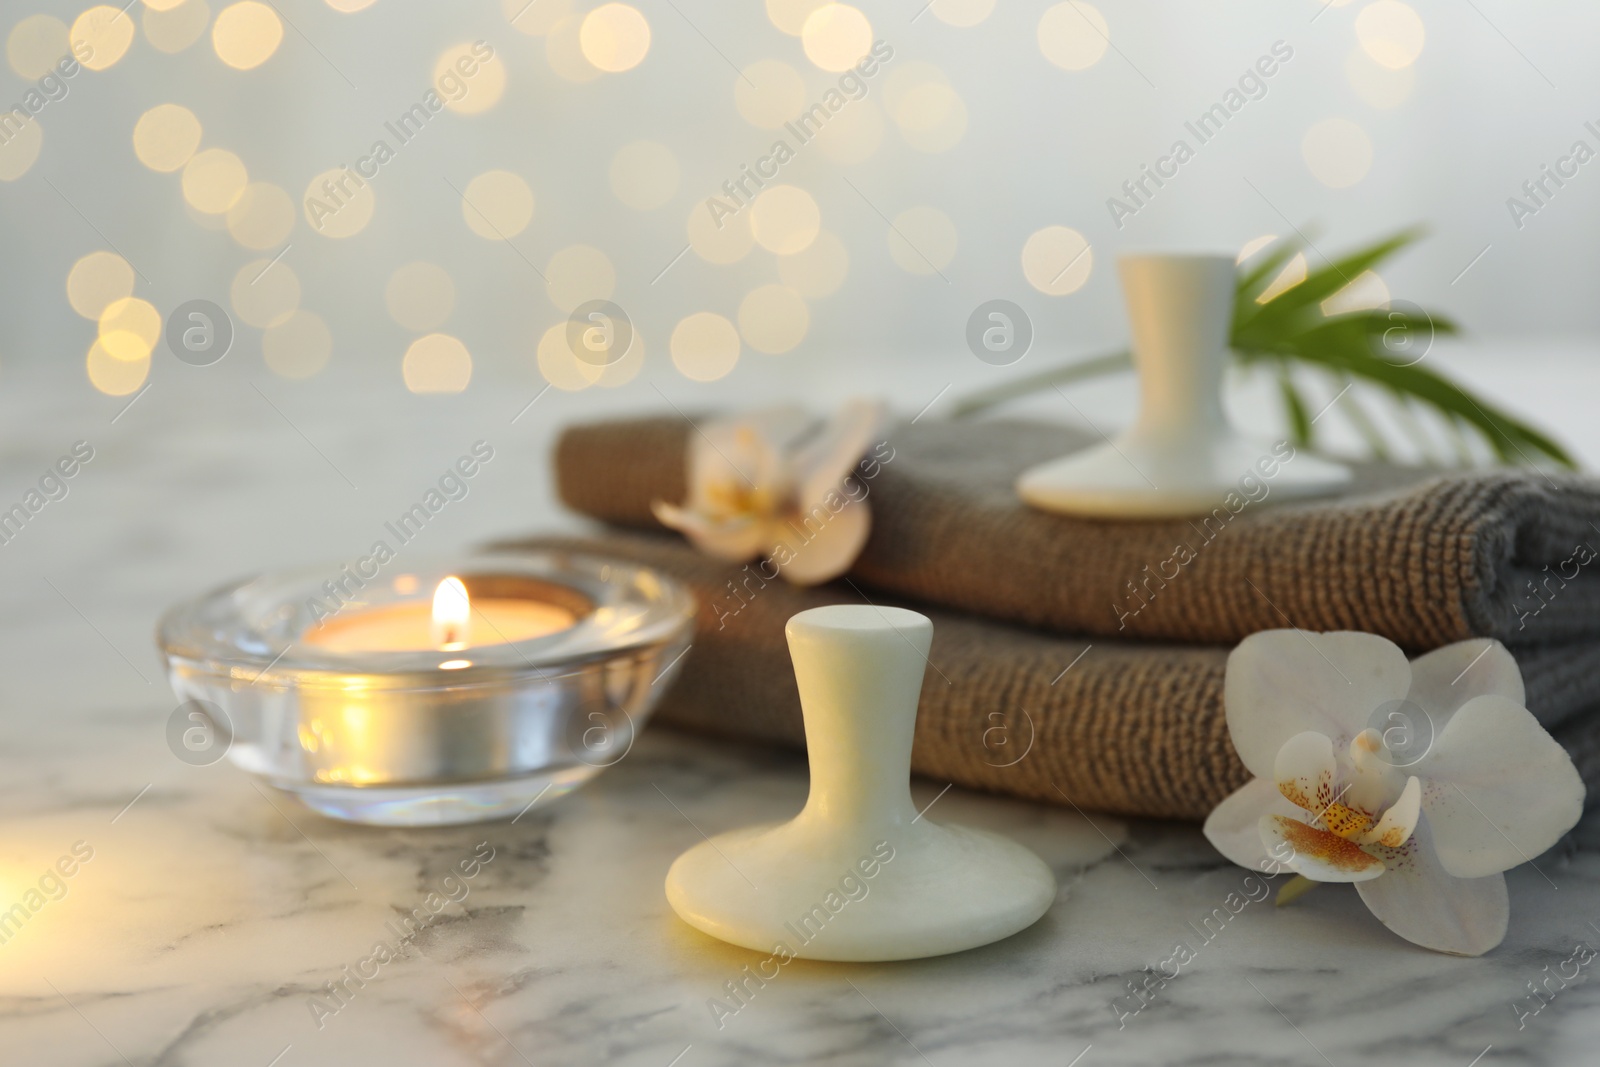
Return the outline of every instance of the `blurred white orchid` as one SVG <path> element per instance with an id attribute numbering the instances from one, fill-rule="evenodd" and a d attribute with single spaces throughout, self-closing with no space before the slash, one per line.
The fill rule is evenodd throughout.
<path id="1" fill-rule="evenodd" d="M 1495 640 L 1479 639 L 1446 646 L 1409 663 L 1396 644 L 1367 633 L 1278 630 L 1250 635 L 1229 656 L 1225 682 L 1226 716 L 1233 744 L 1255 779 L 1223 801 L 1206 820 L 1204 834 L 1230 861 L 1258 870 L 1287 853 L 1287 866 L 1313 882 L 1353 882 L 1372 913 L 1396 934 L 1423 947 L 1458 955 L 1479 956 L 1501 943 L 1510 909 L 1503 872 L 1545 851 L 1576 823 L 1583 810 L 1585 788 L 1568 754 L 1526 710 L 1522 677 L 1513 656 Z"/>
<path id="2" fill-rule="evenodd" d="M 703 426 L 691 440 L 688 455 L 688 499 L 682 507 L 657 500 L 652 507 L 658 521 L 683 533 L 703 552 L 739 563 L 765 555 L 783 578 L 799 586 L 825 582 L 847 572 L 866 542 L 871 524 L 866 485 L 860 477 L 849 477 L 884 430 L 885 412 L 881 403 L 858 400 L 847 402 L 833 419 L 820 423 L 794 408 L 772 409 Z"/>

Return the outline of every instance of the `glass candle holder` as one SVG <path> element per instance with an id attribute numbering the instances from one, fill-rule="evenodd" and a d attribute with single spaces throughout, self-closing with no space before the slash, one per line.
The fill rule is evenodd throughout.
<path id="1" fill-rule="evenodd" d="M 231 762 L 331 818 L 380 825 L 440 825 L 496 819 L 551 801 L 577 788 L 626 754 L 689 649 L 695 602 L 681 585 L 647 568 L 572 553 L 530 553 L 441 560 L 367 578 L 345 566 L 262 576 L 228 585 L 171 609 L 158 624 L 158 640 L 174 691 L 221 741 Z M 426 649 L 396 638 L 397 647 L 382 647 L 383 634 L 404 628 L 448 578 L 457 578 L 473 602 L 471 637 Z M 349 635 L 368 619 L 380 647 Z M 505 633 L 508 619 L 522 628 Z"/>

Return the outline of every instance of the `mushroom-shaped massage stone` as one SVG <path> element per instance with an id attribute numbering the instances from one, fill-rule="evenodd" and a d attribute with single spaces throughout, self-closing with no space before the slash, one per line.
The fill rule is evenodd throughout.
<path id="1" fill-rule="evenodd" d="M 1132 352 L 1140 383 L 1140 411 L 1135 425 L 1115 440 L 1028 469 L 1018 480 L 1016 490 L 1027 503 L 1047 511 L 1084 516 L 1140 518 L 1178 517 L 1207 514 L 1238 494 L 1241 479 L 1269 484 L 1274 499 L 1301 498 L 1339 492 L 1351 481 L 1348 468 L 1274 442 L 1243 437 L 1230 426 L 1222 406 L 1222 386 L 1234 301 L 1234 258 L 1209 255 L 1144 255 L 1124 257 L 1118 262 L 1132 330 Z"/>
<path id="2" fill-rule="evenodd" d="M 909 790 L 910 761 L 917 705 L 933 631 L 931 620 L 911 610 L 867 605 L 836 605 L 803 611 L 788 620 L 786 631 L 802 705 L 811 774 L 810 794 L 804 809 L 787 823 L 752 826 L 703 841 L 677 858 L 666 877 L 666 896 L 679 917 L 707 934 L 752 950 L 830 961 L 890 961 L 951 953 L 997 941 L 1030 926 L 1047 911 L 1057 891 L 1053 873 L 1034 853 L 1014 842 L 986 831 L 938 824 L 915 809 Z"/>

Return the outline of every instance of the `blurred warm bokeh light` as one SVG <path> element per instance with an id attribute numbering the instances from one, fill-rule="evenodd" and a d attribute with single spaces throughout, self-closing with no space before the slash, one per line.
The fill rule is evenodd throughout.
<path id="1" fill-rule="evenodd" d="M 886 80 L 886 105 L 906 143 L 920 152 L 941 153 L 955 147 L 966 133 L 968 117 L 965 104 L 939 69 L 923 64 L 917 68 L 901 67 L 892 72 Z M 917 81 L 905 77 L 907 70 L 928 72 Z"/>
<path id="2" fill-rule="evenodd" d="M 489 240 L 508 240 L 524 231 L 533 218 L 535 206 L 534 193 L 520 176 L 505 170 L 492 170 L 479 175 L 469 182 L 464 193 L 462 212 L 467 225 L 475 234 Z"/>
<path id="3" fill-rule="evenodd" d="M 868 55 L 873 43 L 873 29 L 865 14 L 855 7 L 841 3 L 826 3 L 813 10 L 806 18 L 800 32 L 805 55 L 822 70 L 838 73 L 850 69 Z"/>
<path id="4" fill-rule="evenodd" d="M 930 9 L 936 18 L 950 25 L 962 28 L 972 27 L 986 19 L 993 12 L 997 0 L 931 0 Z"/>
<path id="5" fill-rule="evenodd" d="M 226 221 L 228 232 L 244 249 L 261 250 L 278 247 L 287 240 L 294 227 L 297 215 L 296 205 L 286 190 L 274 184 L 265 182 L 253 182 L 246 185 L 239 198 L 227 212 Z"/>
<path id="6" fill-rule="evenodd" d="M 59 19 L 43 14 L 35 14 L 24 17 L 14 25 L 7 36 L 6 45 L 7 61 L 13 71 L 21 78 L 28 81 L 36 81 L 51 71 L 62 58 L 70 54 L 69 33 L 67 25 Z"/>
<path id="7" fill-rule="evenodd" d="M 1347 284 L 1322 302 L 1320 306 L 1323 313 L 1330 316 L 1368 310 L 1387 308 L 1392 297 L 1387 285 L 1375 271 L 1367 270 L 1358 275 Z"/>
<path id="8" fill-rule="evenodd" d="M 1308 264 L 1304 254 L 1296 252 L 1285 264 L 1274 278 L 1256 297 L 1256 302 L 1264 304 L 1304 281 L 1307 276 Z M 1279 237 L 1273 233 L 1250 240 L 1242 248 L 1237 257 L 1237 262 L 1242 265 L 1277 241 Z"/>
<path id="9" fill-rule="evenodd" d="M 1400 0 L 1376 0 L 1360 9 L 1355 20 L 1355 31 L 1362 49 L 1378 64 L 1391 69 L 1400 69 L 1412 65 L 1421 54 L 1426 37 L 1423 21 L 1415 10 Z"/>
<path id="10" fill-rule="evenodd" d="M 612 2 L 602 4 L 584 15 L 579 32 L 579 41 L 584 57 L 598 69 L 612 74 L 631 70 L 642 62 L 650 48 L 651 34 L 648 22 L 638 9 L 627 4 Z"/>
<path id="11" fill-rule="evenodd" d="M 111 396 L 125 396 L 135 392 L 143 386 L 149 374 L 151 361 L 149 354 L 131 359 L 124 359 L 111 355 L 106 348 L 103 338 L 96 341 L 89 350 L 86 362 L 86 372 L 91 385 L 101 393 Z"/>
<path id="12" fill-rule="evenodd" d="M 241 0 L 219 11 L 212 27 L 212 39 L 216 55 L 227 65 L 239 70 L 251 70 L 265 63 L 277 50 L 284 36 L 283 24 L 274 8 L 257 0 Z"/>
<path id="13" fill-rule="evenodd" d="M 1054 65 L 1068 71 L 1084 70 L 1098 63 L 1110 46 L 1109 26 L 1099 9 L 1083 0 L 1066 0 L 1044 11 L 1037 28 L 1038 44 L 1045 57 Z"/>
<path id="14" fill-rule="evenodd" d="M 1089 243 L 1082 233 L 1070 227 L 1052 224 L 1035 232 L 1025 242 L 1021 256 L 1023 273 L 1029 284 L 1042 293 L 1055 296 L 1067 295 L 1077 291 L 1089 280 L 1093 266 L 1093 253 Z"/>
<path id="15" fill-rule="evenodd" d="M 494 107 L 504 94 L 507 82 L 506 67 L 488 42 L 469 42 L 456 45 L 444 51 L 436 61 L 431 81 L 444 107 L 465 115 L 481 114 Z"/>
<path id="16" fill-rule="evenodd" d="M 1085 0 L 1056 0 L 1015 12 L 991 0 L 919 0 L 900 15 L 835 0 L 766 0 L 740 28 L 699 26 L 697 13 L 615 0 L 500 0 L 491 21 L 390 51 L 395 0 L 302 0 L 304 11 L 269 0 L 82 0 L 68 12 L 15 12 L 5 38 L 7 66 L 32 83 L 74 55 L 85 72 L 47 106 L 25 108 L 0 143 L 0 181 L 52 181 L 63 218 L 89 221 L 70 251 L 64 294 L 74 312 L 99 324 L 87 365 L 94 389 L 122 396 L 145 385 L 165 315 L 181 297 L 148 241 L 122 240 L 142 221 L 137 203 L 96 198 L 56 144 L 93 99 L 127 99 L 104 145 L 126 160 L 129 117 L 135 176 L 162 189 L 171 221 L 203 242 L 219 294 L 275 375 L 295 381 L 318 375 L 333 359 L 329 324 L 366 314 L 391 338 L 376 350 L 387 374 L 402 343 L 402 381 L 413 393 L 460 393 L 474 372 L 466 342 L 440 331 L 481 310 L 479 289 L 512 306 L 542 284 L 552 307 L 564 316 L 590 300 L 619 298 L 655 338 L 654 360 L 697 382 L 733 374 L 743 351 L 779 355 L 834 341 L 869 285 L 968 301 L 975 284 L 1081 299 L 1095 274 L 1091 238 L 1114 253 L 1094 198 L 988 229 L 958 176 L 994 173 L 994 96 L 964 57 L 984 48 L 1055 93 L 1157 74 L 1148 20 Z M 1428 83 L 1424 17 L 1405 0 L 1332 0 L 1316 31 L 1337 41 L 1331 74 L 1343 102 L 1308 112 L 1271 89 L 1288 128 L 1273 134 L 1264 107 L 1251 111 L 1322 203 L 1282 192 L 1308 219 L 1372 175 L 1385 130 Z M 469 334 L 482 359 L 533 361 L 559 390 L 616 387 L 649 370 L 641 336 L 616 363 L 599 367 L 573 356 L 565 328 L 537 298 L 517 324 L 516 349 Z M 431 89 L 448 114 L 402 162 L 372 175 L 355 164 L 390 121 Z M 256 139 L 232 108 L 301 91 L 318 94 L 314 152 L 297 153 L 297 130 Z M 348 42 L 368 35 L 377 55 L 411 82 L 409 94 L 385 106 Z M 709 106 L 675 123 L 653 109 L 660 90 L 693 69 Z M 1328 313 L 1387 305 L 1389 284 L 1369 271 L 1323 303 Z M 1304 280 L 1308 264 L 1297 254 L 1270 284 L 1268 297 Z M 1234 166 L 1248 139 L 1230 134 L 1232 148 L 1211 150 L 1213 173 Z M 340 264 L 351 284 L 328 287 L 319 255 Z M 760 161 L 780 138 L 795 151 L 771 169 Z M 114 239 L 161 284 L 146 279 L 108 244 Z M 821 110 L 827 115 L 804 140 L 792 128 Z M 1124 105 L 1110 96 L 1096 104 L 1100 122 Z M 317 248 L 300 227 L 343 244 Z M 438 199 L 417 200 L 418 174 Z M 563 124 L 581 118 L 581 147 Z M 872 75 L 851 71 L 876 55 Z M 608 212 L 629 227 L 619 239 Z"/>
<path id="17" fill-rule="evenodd" d="M 540 373 L 551 386 L 566 392 L 579 392 L 597 383 L 603 371 L 601 365 L 578 359 L 568 342 L 568 323 L 563 322 L 547 329 L 540 338 L 536 350 L 536 361 Z"/>
<path id="18" fill-rule="evenodd" d="M 1252 239 L 1243 244 L 1236 256 L 1236 265 L 1243 265 L 1278 239 L 1278 235 L 1270 233 Z"/>
<path id="19" fill-rule="evenodd" d="M 820 211 L 813 197 L 807 191 L 792 185 L 780 184 L 770 186 L 760 192 L 750 206 L 750 225 L 756 242 L 768 251 L 781 256 L 791 255 L 804 250 L 814 241 L 821 228 Z"/>
<path id="20" fill-rule="evenodd" d="M 1373 147 L 1370 139 L 1362 127 L 1353 121 L 1342 117 L 1332 117 L 1316 123 L 1307 130 L 1302 141 L 1302 154 L 1307 167 L 1318 181 L 1331 188 L 1340 189 L 1354 185 L 1366 176 L 1373 162 Z"/>
<path id="21" fill-rule="evenodd" d="M 182 169 L 198 151 L 203 135 L 202 125 L 192 111 L 180 104 L 161 104 L 145 112 L 136 123 L 133 133 L 133 143 L 136 157 L 146 166 L 157 172 L 169 173 Z"/>
<path id="22" fill-rule="evenodd" d="M 596 383 L 603 388 L 615 388 L 625 385 L 636 377 L 645 364 L 646 349 L 643 337 L 638 330 L 634 330 L 629 348 L 620 358 L 602 367 Z"/>
<path id="23" fill-rule="evenodd" d="M 69 272 L 66 284 L 69 303 L 75 312 L 87 319 L 98 322 L 101 316 L 110 305 L 133 294 L 135 285 L 135 272 L 123 257 L 113 252 L 97 251 L 78 259 Z"/>
<path id="24" fill-rule="evenodd" d="M 149 357 L 161 335 L 162 323 L 161 315 L 152 304 L 142 299 L 130 296 L 114 300 L 103 309 L 98 320 L 98 344 L 107 356 L 121 361 L 138 361 Z"/>
<path id="25" fill-rule="evenodd" d="M 73 23 L 69 35 L 70 49 L 87 70 L 102 71 L 110 68 L 124 56 L 133 42 L 136 30 L 132 16 L 117 7 L 106 5 L 96 5 L 82 12 Z"/>
<path id="26" fill-rule="evenodd" d="M 1289 289 L 1302 282 L 1307 278 L 1308 264 L 1303 253 L 1296 253 L 1284 266 L 1273 280 L 1256 298 L 1258 303 L 1267 303 Z"/>
<path id="27" fill-rule="evenodd" d="M 440 333 L 432 333 L 417 339 L 406 351 L 402 366 L 403 379 L 408 390 L 414 393 L 460 393 L 468 387 L 472 373 L 472 358 L 465 344 L 455 337 Z"/>
<path id="28" fill-rule="evenodd" d="M 211 10 L 206 0 L 167 0 L 171 7 L 159 9 L 147 5 L 141 17 L 141 24 L 147 41 L 157 50 L 169 54 L 177 54 L 191 47 L 204 36 L 211 23 Z"/>
<path id="29" fill-rule="evenodd" d="M 303 202 L 305 216 L 312 229 L 322 236 L 337 239 L 352 237 L 364 230 L 372 218 L 376 208 L 376 200 L 371 183 L 364 180 L 356 172 L 345 167 L 338 167 L 318 174 L 309 181 Z"/>
<path id="30" fill-rule="evenodd" d="M 732 371 L 740 355 L 740 336 L 733 323 L 723 316 L 710 312 L 697 312 L 680 320 L 671 334 L 669 346 L 674 365 L 685 377 L 702 382 L 714 381 L 724 377 Z"/>
<path id="31" fill-rule="evenodd" d="M 214 148 L 201 151 L 193 155 L 183 168 L 182 187 L 185 200 L 198 211 L 213 215 L 225 213 L 239 200 L 249 182 L 248 170 L 236 154 L 224 149 Z"/>
<path id="32" fill-rule="evenodd" d="M 8 140 L 0 144 L 0 181 L 14 181 L 28 172 L 37 160 L 43 148 L 43 132 L 39 119 L 32 119 L 23 123 Z"/>
<path id="33" fill-rule="evenodd" d="M 810 14 L 826 4 L 829 0 L 765 0 L 766 13 L 774 26 L 781 31 L 791 36 L 797 37 L 801 36 L 806 21 Z"/>

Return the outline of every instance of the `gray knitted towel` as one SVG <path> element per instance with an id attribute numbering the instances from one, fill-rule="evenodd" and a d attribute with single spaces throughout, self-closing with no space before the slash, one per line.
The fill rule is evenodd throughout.
<path id="1" fill-rule="evenodd" d="M 892 456 L 867 483 L 874 527 L 869 543 L 849 574 L 863 589 L 1068 633 L 1229 644 L 1262 629 L 1292 626 L 1312 630 L 1356 629 L 1381 634 L 1415 652 L 1475 636 L 1493 636 L 1514 647 L 1600 638 L 1600 564 L 1589 544 L 1600 545 L 1600 483 L 1583 477 L 1504 469 L 1441 476 L 1378 464 L 1361 466 L 1353 493 L 1327 500 L 1290 504 L 1273 499 L 1271 478 L 1241 471 L 1240 491 L 1208 517 L 1194 520 L 1114 521 L 1071 518 L 1038 512 L 1017 500 L 1011 483 L 1024 468 L 1093 443 L 1067 427 L 1021 422 L 923 423 L 892 431 Z M 569 428 L 557 446 L 555 463 L 560 497 L 578 512 L 612 523 L 653 528 L 652 499 L 680 502 L 685 492 L 685 452 L 693 427 L 677 415 Z"/>
<path id="2" fill-rule="evenodd" d="M 977 619 L 969 615 L 922 608 L 934 620 L 934 636 L 923 684 L 913 751 L 913 770 L 941 781 L 1090 811 L 1202 820 L 1218 801 L 1249 779 L 1228 738 L 1222 688 L 1228 649 L 1095 638 L 1090 642 Z M 826 603 L 862 602 L 862 594 L 845 582 L 810 591 L 766 581 L 686 547 L 675 535 L 615 534 L 590 539 L 542 538 L 498 547 L 574 551 L 623 558 L 652 566 L 687 583 L 699 602 L 694 646 L 656 713 L 660 722 L 724 736 L 803 748 L 803 723 L 783 627 L 789 616 Z M 1565 744 L 1589 783 L 1600 773 L 1600 640 L 1562 648 L 1518 651 L 1531 710 Z"/>

